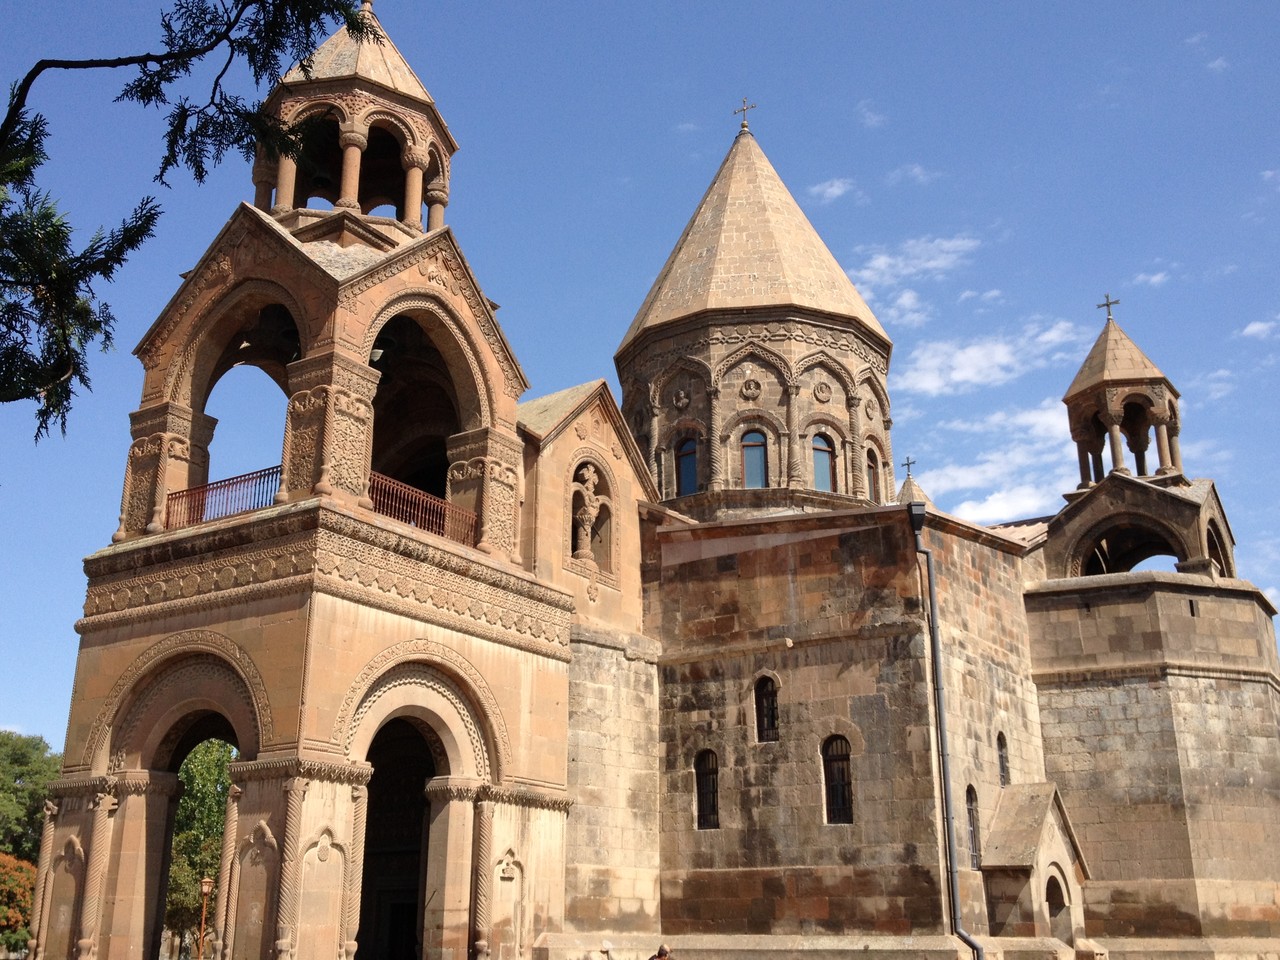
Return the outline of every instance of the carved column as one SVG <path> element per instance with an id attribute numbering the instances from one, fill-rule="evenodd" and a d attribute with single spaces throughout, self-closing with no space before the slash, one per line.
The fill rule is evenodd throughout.
<path id="1" fill-rule="evenodd" d="M 800 390 L 799 384 L 792 383 L 786 386 L 787 400 L 786 422 L 788 435 L 786 477 L 787 475 L 787 487 L 796 488 L 804 486 L 799 432 L 797 423 L 798 419 L 797 403 Z"/>
<path id="2" fill-rule="evenodd" d="M 413 148 L 404 150 L 401 159 L 402 167 L 405 173 L 404 188 L 404 201 L 401 220 L 405 225 L 417 230 L 423 230 L 422 213 L 424 173 L 429 163 L 429 156 L 421 149 Z"/>
<path id="3" fill-rule="evenodd" d="M 474 904 L 474 933 L 475 955 L 478 960 L 485 960 L 489 955 L 489 934 L 491 922 L 492 876 L 493 871 L 492 854 L 493 801 L 485 799 L 476 802 L 476 836 L 474 870 L 475 899 Z"/>
<path id="4" fill-rule="evenodd" d="M 1172 471 L 1179 474 L 1184 473 L 1180 445 L 1180 421 L 1171 419 L 1167 430 L 1169 442 Z"/>
<path id="5" fill-rule="evenodd" d="M 340 131 L 339 141 L 342 151 L 342 162 L 340 196 L 335 204 L 336 208 L 348 209 L 360 212 L 359 191 L 362 152 L 367 148 L 369 138 L 364 134 L 350 127 Z"/>
<path id="6" fill-rule="evenodd" d="M 890 503 L 895 501 L 898 491 L 894 457 L 891 438 L 891 430 L 894 422 L 891 417 L 885 416 L 883 420 L 883 437 L 885 461 L 882 466 L 887 484 L 884 502 Z"/>
<path id="7" fill-rule="evenodd" d="M 517 437 L 494 428 L 483 428 L 449 438 L 448 448 L 451 464 L 448 475 L 448 500 L 476 513 L 479 527 L 476 547 L 485 552 L 502 555 L 518 561 L 518 536 L 517 511 L 522 447 Z"/>
<path id="8" fill-rule="evenodd" d="M 217 892 L 213 921 L 212 960 L 222 960 L 225 950 L 230 945 L 226 934 L 229 930 L 228 917 L 232 868 L 238 838 L 239 816 L 239 802 L 243 792 L 237 784 L 230 784 L 225 807 L 224 830 L 220 855 Z"/>
<path id="9" fill-rule="evenodd" d="M 713 491 L 723 491 L 725 484 L 723 448 L 721 439 L 722 423 L 722 416 L 720 400 L 721 388 L 717 386 L 708 387 L 708 393 L 710 410 L 708 432 L 708 455 L 710 476 L 708 488 Z"/>
<path id="10" fill-rule="evenodd" d="M 79 939 L 77 941 L 77 955 L 80 960 L 89 960 L 96 954 L 102 905 L 104 884 L 109 860 L 113 815 L 117 806 L 117 799 L 109 792 L 97 793 L 92 802 L 93 816 L 90 837 L 91 846 L 85 880 Z"/>
<path id="11" fill-rule="evenodd" d="M 444 226 L 444 213 L 449 201 L 449 190 L 447 181 L 439 176 L 428 185 L 426 196 L 428 208 L 428 218 L 427 231 L 434 231 Z"/>
<path id="12" fill-rule="evenodd" d="M 290 212 L 295 209 L 296 163 L 291 157 L 281 156 L 278 161 L 277 168 L 275 204 L 271 209 L 272 214 L 277 215 Z"/>
<path id="13" fill-rule="evenodd" d="M 847 399 L 847 410 L 851 441 L 850 460 L 850 484 L 849 491 L 852 495 L 864 499 L 868 499 L 865 465 L 865 451 L 862 426 L 859 414 L 861 408 L 862 398 L 851 394 Z"/>
<path id="14" fill-rule="evenodd" d="M 1158 464 L 1157 475 L 1166 475 L 1174 472 L 1170 450 L 1168 418 L 1155 420 L 1155 430 Z"/>
<path id="15" fill-rule="evenodd" d="M 1112 465 L 1112 472 L 1127 475 L 1132 474 L 1125 464 L 1123 450 L 1123 436 L 1120 428 L 1121 416 L 1109 415 L 1104 419 L 1107 425 Z"/>
<path id="16" fill-rule="evenodd" d="M 54 838 L 59 807 L 53 800 L 45 800 L 43 807 L 44 817 L 42 827 L 38 868 L 35 881 L 33 906 L 32 911 L 31 938 L 27 943 L 28 954 L 31 960 L 39 960 L 43 955 L 44 931 L 47 925 L 45 914 L 46 906 L 46 887 L 52 864 Z"/>
<path id="17" fill-rule="evenodd" d="M 365 785 L 355 785 L 351 788 L 352 810 L 352 829 L 348 847 L 349 859 L 344 888 L 343 948 L 345 960 L 352 960 L 357 950 L 357 936 L 360 917 L 365 837 L 366 829 L 368 791 Z"/>
<path id="18" fill-rule="evenodd" d="M 1077 489 L 1085 489 L 1092 485 L 1091 476 L 1090 454 L 1082 442 L 1077 441 L 1076 445 L 1080 478 L 1080 482 Z"/>
<path id="19" fill-rule="evenodd" d="M 297 361 L 287 367 L 291 393 L 287 414 L 282 465 L 281 488 L 275 499 L 280 503 L 316 495 L 329 496 L 366 507 L 371 506 L 368 495 L 373 425 L 373 398 L 380 375 L 378 371 L 354 359 L 335 352 Z"/>
<path id="20" fill-rule="evenodd" d="M 281 862 L 277 926 L 276 955 L 284 960 L 292 957 L 298 921 L 300 894 L 301 863 L 299 856 L 301 810 L 310 781 L 300 777 L 293 777 L 284 784 L 287 799 L 284 829 L 283 852 Z"/>
<path id="21" fill-rule="evenodd" d="M 135 411 L 131 415 L 131 432 L 134 439 L 127 460 L 119 526 L 112 539 L 117 542 L 146 533 L 157 533 L 166 529 L 166 502 L 169 493 L 203 485 L 208 479 L 208 447 L 217 420 L 175 403 L 165 402 Z M 187 511 L 202 512 L 202 505 L 192 500 Z M 200 516 L 186 518 L 188 522 L 199 522 Z"/>
<path id="22" fill-rule="evenodd" d="M 254 206 L 264 211 L 271 211 L 272 189 L 278 178 L 278 162 L 260 153 L 255 158 L 252 173 L 252 179 L 255 189 Z"/>
<path id="23" fill-rule="evenodd" d="M 649 468 L 655 484 L 659 486 L 659 496 L 665 496 L 665 491 L 661 491 L 661 482 L 658 463 L 661 454 L 659 447 L 660 415 L 661 411 L 660 404 L 655 400 L 651 399 L 649 405 L 650 414 L 649 443 Z"/>

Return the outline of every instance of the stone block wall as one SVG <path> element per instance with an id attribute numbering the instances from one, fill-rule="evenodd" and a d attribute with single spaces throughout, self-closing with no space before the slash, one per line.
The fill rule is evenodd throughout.
<path id="1" fill-rule="evenodd" d="M 569 931 L 639 932 L 659 929 L 658 824 L 659 806 L 656 645 L 640 637 L 612 635 L 576 628 L 573 635 L 569 687 L 568 778 L 573 805 L 568 816 L 566 839 L 565 924 Z"/>

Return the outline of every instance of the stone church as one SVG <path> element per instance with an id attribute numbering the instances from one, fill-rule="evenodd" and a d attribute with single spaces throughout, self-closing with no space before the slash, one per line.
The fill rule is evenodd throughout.
<path id="1" fill-rule="evenodd" d="M 913 478 L 894 473 L 888 335 L 789 194 L 745 122 L 617 349 L 620 405 L 602 379 L 536 399 L 446 218 L 455 141 L 432 98 L 391 42 L 358 45 L 340 30 L 267 101 L 284 121 L 313 120 L 303 158 L 255 163 L 254 202 L 236 209 L 136 348 L 144 379 L 127 455 L 119 531 L 85 562 L 88 584 L 63 772 L 46 805 L 31 948 L 33 960 L 151 960 L 158 955 L 179 764 L 195 744 L 216 736 L 236 747 L 206 955 L 217 960 L 408 960 L 644 958 L 664 940 L 679 957 L 1209 957 L 1280 956 L 1280 680 L 1270 602 L 1235 570 L 1233 535 L 1214 485 L 1183 470 L 1178 390 L 1110 317 L 1064 397 L 1081 479 L 1055 516 L 985 527 L 939 512 Z M 237 478 L 210 478 L 208 394 L 239 363 L 265 370 L 288 398 L 279 465 Z M 1175 558 L 1176 573 L 1132 570 L 1160 554 Z"/>

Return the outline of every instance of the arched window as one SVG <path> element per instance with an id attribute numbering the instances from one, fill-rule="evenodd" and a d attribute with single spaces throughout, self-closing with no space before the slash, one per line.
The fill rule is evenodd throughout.
<path id="1" fill-rule="evenodd" d="M 999 778 L 1000 786 L 1004 787 L 1009 785 L 1011 781 L 1010 772 L 1008 747 L 1006 738 L 1002 731 L 997 736 L 997 743 Z"/>
<path id="2" fill-rule="evenodd" d="M 695 760 L 697 818 L 697 829 L 719 829 L 718 813 L 718 759 L 716 753 L 710 750 L 702 750 Z"/>
<path id="3" fill-rule="evenodd" d="M 840 735 L 833 735 L 823 743 L 822 753 L 826 800 L 826 822 L 832 824 L 853 823 L 850 758 L 850 745 L 848 740 Z"/>
<path id="4" fill-rule="evenodd" d="M 697 478 L 697 441 L 693 438 L 686 438 L 678 443 L 675 449 L 676 483 L 676 496 L 685 496 L 697 492 L 698 483 Z"/>
<path id="5" fill-rule="evenodd" d="M 837 487 L 835 447 L 830 437 L 823 434 L 816 434 L 812 439 L 814 483 L 814 488 L 819 491 L 828 492 L 834 492 Z"/>
<path id="6" fill-rule="evenodd" d="M 968 785 L 966 792 L 966 802 L 968 833 L 969 859 L 971 869 L 978 870 L 981 862 L 978 801 L 976 790 L 973 785 Z"/>
<path id="7" fill-rule="evenodd" d="M 570 547 L 572 559 L 592 562 L 602 572 L 609 573 L 613 571 L 613 537 L 610 489 L 605 473 L 589 461 L 583 461 L 573 472 L 570 526 Z"/>
<path id="8" fill-rule="evenodd" d="M 743 434 L 741 444 L 743 483 L 744 488 L 764 488 L 768 486 L 767 447 L 766 437 L 761 431 L 752 430 Z"/>
<path id="9" fill-rule="evenodd" d="M 879 459 L 874 449 L 868 448 L 866 454 L 866 482 L 868 499 L 874 503 L 880 503 L 882 498 Z"/>
<path id="10" fill-rule="evenodd" d="M 776 742 L 779 738 L 777 685 L 772 678 L 765 676 L 759 678 L 755 685 L 755 705 L 757 738 L 758 742 Z"/>

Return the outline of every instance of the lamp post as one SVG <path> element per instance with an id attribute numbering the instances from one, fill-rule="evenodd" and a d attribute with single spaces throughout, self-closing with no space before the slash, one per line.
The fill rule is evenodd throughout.
<path id="1" fill-rule="evenodd" d="M 206 877 L 201 879 L 200 886 L 202 901 L 202 906 L 198 946 L 198 960 L 203 960 L 203 952 L 205 937 L 207 908 L 208 900 L 214 885 L 214 879 Z"/>

